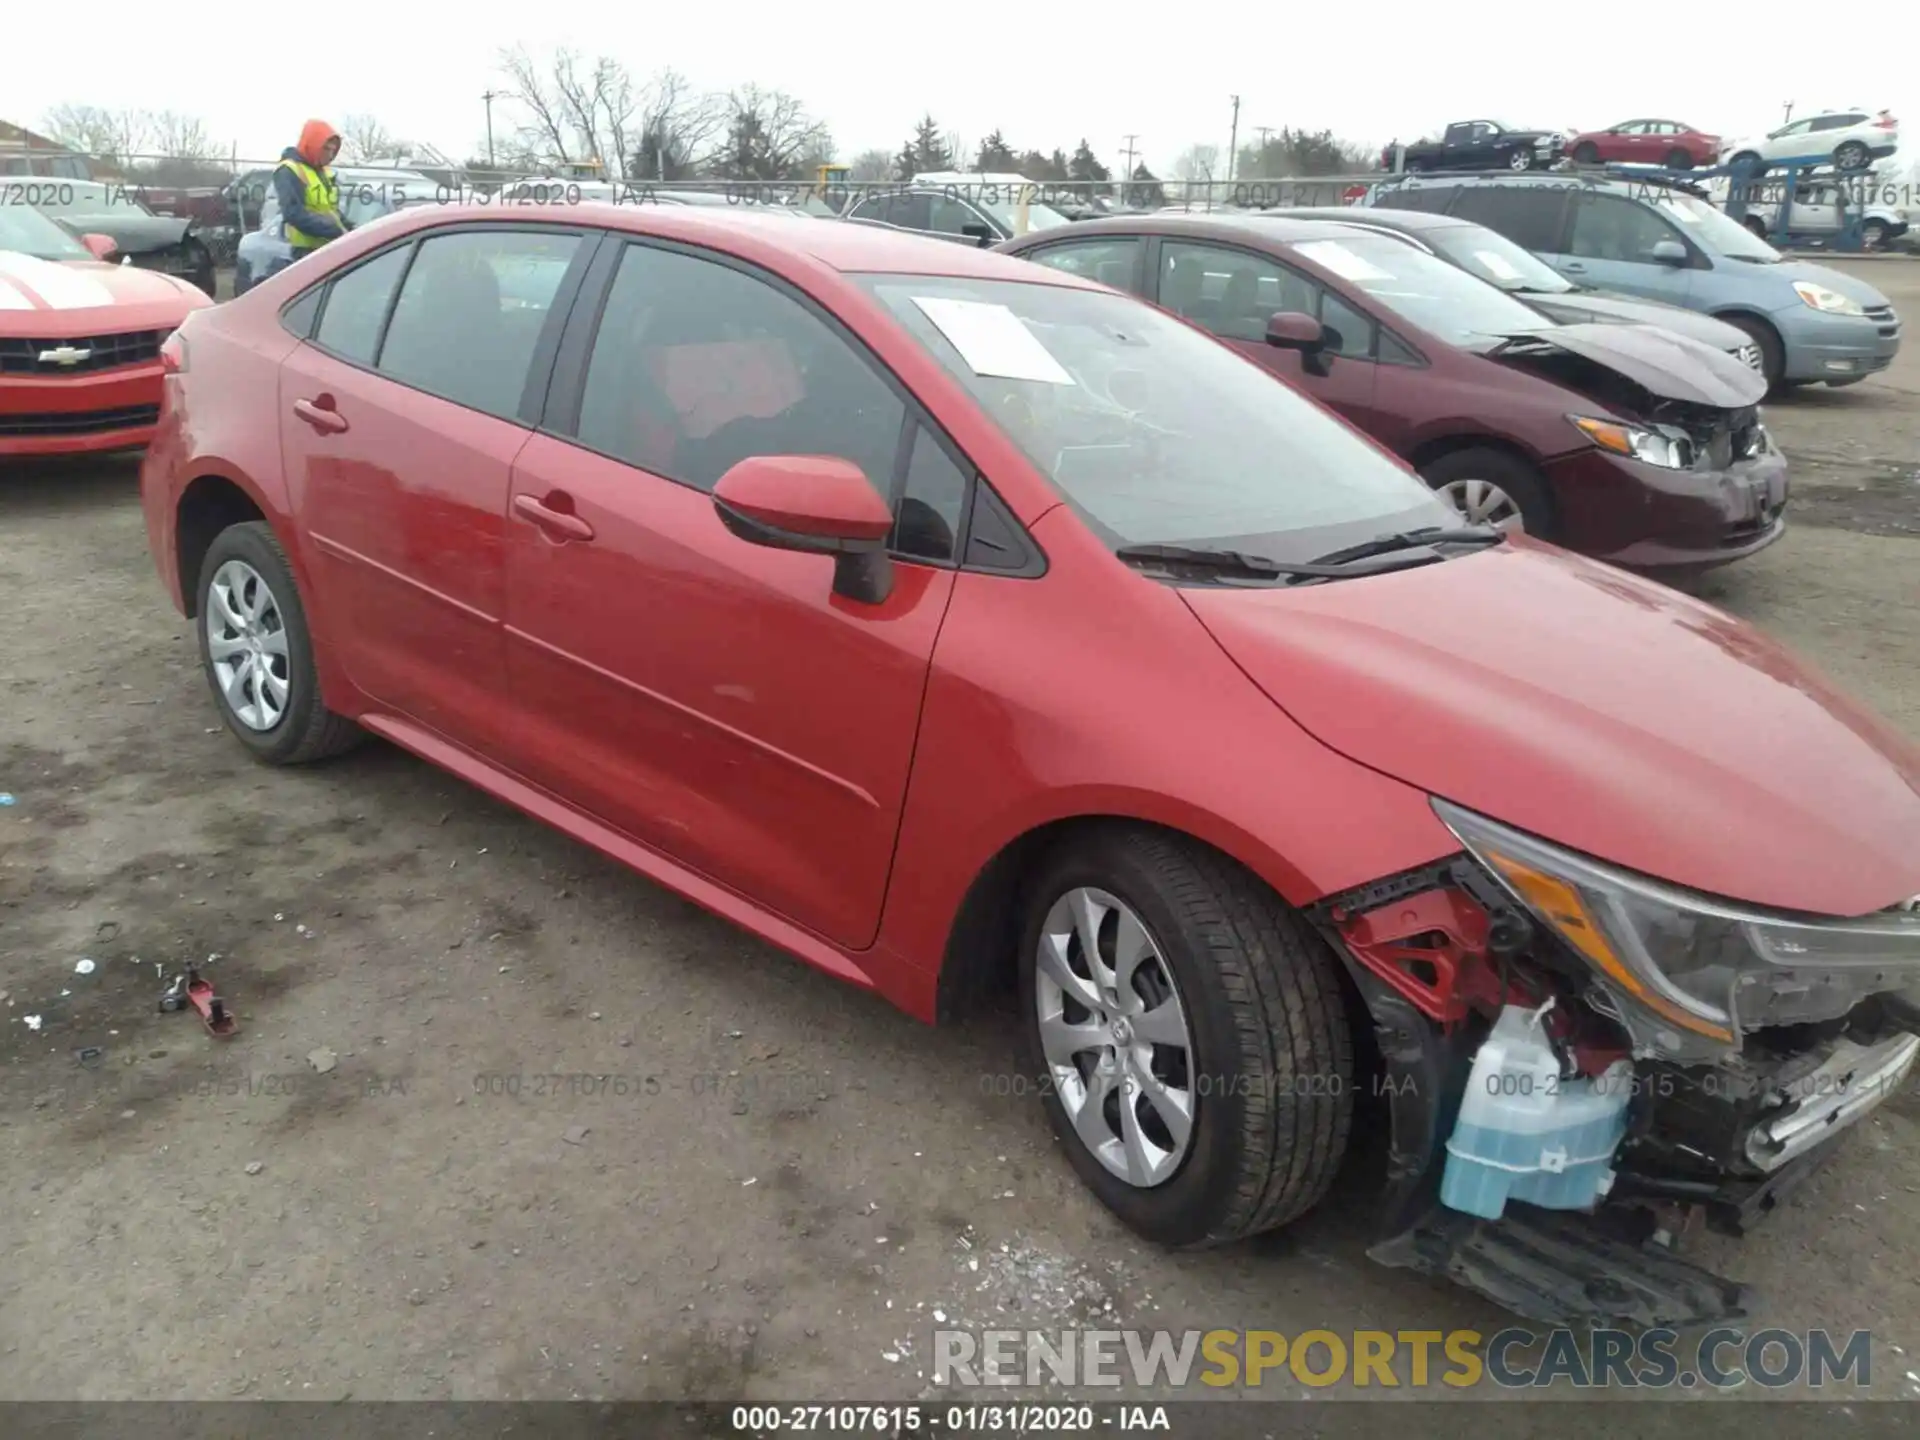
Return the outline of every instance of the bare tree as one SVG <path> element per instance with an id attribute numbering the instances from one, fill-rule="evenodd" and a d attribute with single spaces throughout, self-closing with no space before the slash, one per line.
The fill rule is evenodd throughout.
<path id="1" fill-rule="evenodd" d="M 861 152 L 852 159 L 849 168 L 849 179 L 851 183 L 866 184 L 884 183 L 893 176 L 894 158 L 890 151 L 875 148 Z"/>
<path id="2" fill-rule="evenodd" d="M 647 85 L 636 146 L 627 158 L 626 173 L 630 178 L 669 182 L 687 179 L 696 173 L 699 161 L 709 152 L 728 115 L 724 100 L 695 92 L 686 77 L 669 67 L 655 75 Z"/>
<path id="3" fill-rule="evenodd" d="M 203 162 L 215 158 L 219 151 L 207 132 L 204 120 L 167 109 L 148 117 L 154 155 L 169 160 Z"/>
<path id="4" fill-rule="evenodd" d="M 715 176 L 728 179 L 773 181 L 799 178 L 810 157 L 831 153 L 831 140 L 824 124 L 810 115 L 802 101 L 781 91 L 766 91 L 748 84 L 727 96 L 726 131 L 706 168 Z"/>
<path id="5" fill-rule="evenodd" d="M 50 137 L 65 146 L 98 158 L 108 166 L 123 168 L 143 153 L 151 138 L 152 128 L 150 118 L 143 112 L 130 109 L 112 110 L 104 107 L 82 104 L 67 104 L 56 107 L 48 113 L 44 122 Z"/>
<path id="6" fill-rule="evenodd" d="M 340 160 L 347 164 L 364 164 L 384 160 L 405 160 L 410 158 L 413 147 L 389 131 L 377 117 L 365 114 L 352 114 L 345 118 L 340 129 L 341 143 Z"/>
<path id="7" fill-rule="evenodd" d="M 514 132 L 512 148 L 547 165 L 571 165 L 581 143 L 568 122 L 563 99 L 524 47 L 516 47 L 502 55 L 502 70 L 511 87 L 511 97 L 526 114 Z"/>
<path id="8" fill-rule="evenodd" d="M 1219 146 L 1212 144 L 1193 144 L 1176 159 L 1172 172 L 1175 178 L 1190 182 L 1210 183 L 1213 179 L 1219 163 Z"/>

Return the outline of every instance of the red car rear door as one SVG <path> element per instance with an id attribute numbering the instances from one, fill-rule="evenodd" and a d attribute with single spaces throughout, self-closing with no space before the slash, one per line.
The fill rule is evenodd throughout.
<path id="1" fill-rule="evenodd" d="M 316 596 L 350 679 L 375 702 L 470 748 L 497 755 L 505 737 L 506 667 L 501 628 L 505 598 L 505 518 L 511 460 L 527 441 L 526 394 L 542 388 L 561 317 L 556 306 L 584 232 L 494 225 L 435 232 L 381 251 L 330 278 L 310 338 L 282 364 L 279 396 L 282 445 L 293 505 L 310 549 Z"/>
<path id="2" fill-rule="evenodd" d="M 528 777 L 623 833 L 850 949 L 869 945 L 878 927 L 934 642 L 951 592 L 967 474 L 873 358 L 811 304 L 757 270 L 680 250 L 608 240 L 562 348 L 545 424 L 514 462 L 508 539 L 507 650 L 516 705 L 528 724 Z M 883 495 L 905 494 L 896 542 L 923 557 L 896 560 L 893 594 L 877 606 L 834 595 L 830 557 L 751 546 L 722 527 L 709 494 L 727 468 L 752 454 L 835 454 L 856 462 Z M 914 506 L 914 539 L 906 538 L 906 506 Z"/>

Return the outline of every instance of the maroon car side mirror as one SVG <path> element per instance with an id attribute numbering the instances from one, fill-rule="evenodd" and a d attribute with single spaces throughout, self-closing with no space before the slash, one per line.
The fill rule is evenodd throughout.
<path id="1" fill-rule="evenodd" d="M 117 244 L 112 238 L 103 234 L 90 232 L 81 236 L 81 242 L 94 258 L 101 261 L 109 261 L 117 252 Z"/>
<path id="2" fill-rule="evenodd" d="M 883 603 L 892 592 L 893 574 L 886 546 L 895 521 L 890 508 L 858 466 L 840 457 L 813 455 L 761 455 L 741 460 L 722 475 L 713 492 L 713 503 L 721 521 L 732 534 L 749 543 L 798 552 L 835 556 L 834 593 L 869 604 Z"/>
<path id="3" fill-rule="evenodd" d="M 1303 368 L 1310 373 L 1324 376 L 1330 367 L 1332 357 L 1327 353 L 1328 337 L 1326 327 L 1313 317 L 1301 312 L 1279 312 L 1271 316 L 1266 327 L 1265 338 L 1267 344 L 1276 348 L 1297 350 L 1301 354 Z"/>

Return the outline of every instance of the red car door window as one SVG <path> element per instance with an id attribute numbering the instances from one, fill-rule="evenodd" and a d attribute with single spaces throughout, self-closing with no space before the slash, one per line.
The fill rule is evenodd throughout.
<path id="1" fill-rule="evenodd" d="M 649 367 L 677 415 L 684 435 L 703 440 L 725 425 L 743 418 L 773 419 L 805 398 L 800 376 L 789 349 L 777 339 L 675 345 L 650 352 Z"/>

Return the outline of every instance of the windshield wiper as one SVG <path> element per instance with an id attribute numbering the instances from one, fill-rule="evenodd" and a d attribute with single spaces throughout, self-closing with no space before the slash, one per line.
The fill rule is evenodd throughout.
<path id="1" fill-rule="evenodd" d="M 1494 526 L 1481 524 L 1452 527 L 1433 526 L 1386 534 L 1317 557 L 1310 563 L 1317 567 L 1340 567 L 1360 560 L 1447 544 L 1497 545 L 1506 539 L 1505 532 Z"/>
<path id="2" fill-rule="evenodd" d="M 1143 543 L 1120 547 L 1114 552 L 1123 562 L 1210 571 L 1220 576 L 1304 583 L 1350 578 L 1366 573 L 1335 564 L 1282 562 L 1236 550 L 1157 543 Z"/>
<path id="3" fill-rule="evenodd" d="M 1141 543 L 1119 547 L 1114 553 L 1121 561 L 1201 568 L 1224 574 L 1232 574 L 1263 579 L 1306 577 L 1330 578 L 1335 572 L 1330 569 L 1289 564 L 1235 550 L 1159 543 Z"/>
<path id="4" fill-rule="evenodd" d="M 1303 583 L 1341 579 L 1437 561 L 1444 558 L 1427 547 L 1451 543 L 1497 543 L 1505 538 L 1504 533 L 1491 526 L 1467 526 L 1447 528 L 1433 527 L 1381 536 L 1303 563 L 1283 562 L 1231 549 L 1152 543 L 1126 545 L 1113 552 L 1124 562 L 1206 570 L 1224 576 Z M 1355 569 L 1355 563 L 1417 548 L 1428 552 L 1401 562 Z"/>

